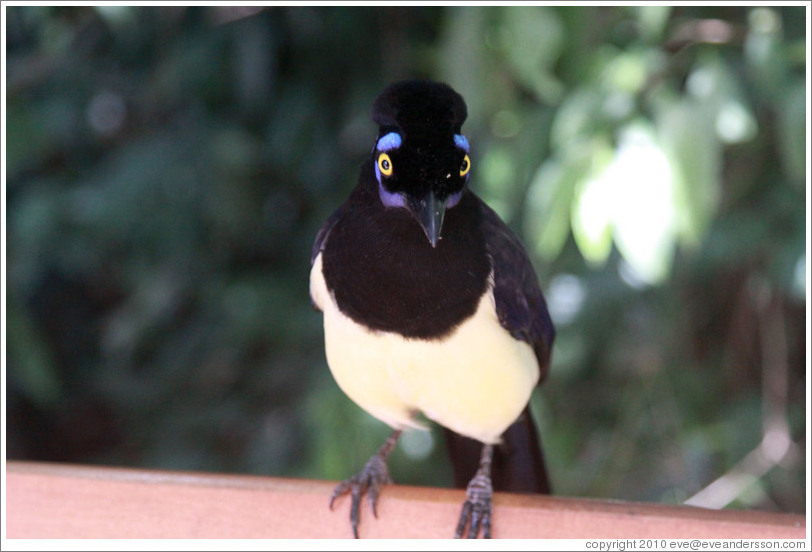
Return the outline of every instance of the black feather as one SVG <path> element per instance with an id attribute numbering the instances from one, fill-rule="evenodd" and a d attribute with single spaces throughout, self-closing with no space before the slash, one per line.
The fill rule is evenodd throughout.
<path id="1" fill-rule="evenodd" d="M 539 363 L 541 383 L 547 374 L 555 332 L 534 268 L 523 246 L 517 237 L 493 210 L 480 200 L 482 232 L 485 238 L 486 247 L 494 273 L 494 295 L 497 315 L 502 326 L 510 332 L 513 337 L 529 343 L 533 348 Z"/>
<path id="2" fill-rule="evenodd" d="M 495 490 L 507 492 L 548 494 L 552 492 L 536 427 L 528 406 L 520 416 L 503 434 L 501 443 L 495 447 L 492 468 L 492 482 Z M 482 445 L 479 441 L 460 435 L 446 428 L 442 428 L 453 469 L 454 487 L 465 488 L 479 467 L 478 460 Z"/>
<path id="3" fill-rule="evenodd" d="M 467 117 L 467 107 L 462 97 L 446 84 L 428 81 L 410 80 L 395 83 L 386 88 L 377 98 L 373 104 L 372 119 L 384 130 L 395 128 L 406 130 L 411 134 L 428 133 L 438 133 L 442 134 L 459 133 L 462 125 Z"/>
<path id="4" fill-rule="evenodd" d="M 420 227 L 405 209 L 386 209 L 378 197 L 374 177 L 369 177 L 371 159 L 363 172 L 358 187 L 353 191 L 330 228 L 319 233 L 329 239 L 329 247 L 323 247 L 327 242 L 323 239 L 322 271 L 340 309 L 347 316 L 373 330 L 395 332 L 408 338 L 439 339 L 446 336 L 475 312 L 481 297 L 486 292 L 490 270 L 484 239 L 480 230 L 478 200 L 467 192 L 446 219 L 443 229 L 443 238 L 435 249 L 430 247 Z"/>

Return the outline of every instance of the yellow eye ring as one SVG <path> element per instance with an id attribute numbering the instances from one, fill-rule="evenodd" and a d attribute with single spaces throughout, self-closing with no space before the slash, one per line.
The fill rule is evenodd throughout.
<path id="1" fill-rule="evenodd" d="M 470 165 L 471 165 L 469 156 L 466 154 L 462 162 L 460 169 L 460 177 L 463 177 L 467 175 L 470 169 Z"/>
<path id="2" fill-rule="evenodd" d="M 393 165 L 391 160 L 387 153 L 381 153 L 378 158 L 377 165 L 379 169 L 381 174 L 388 177 L 392 175 L 393 171 Z"/>

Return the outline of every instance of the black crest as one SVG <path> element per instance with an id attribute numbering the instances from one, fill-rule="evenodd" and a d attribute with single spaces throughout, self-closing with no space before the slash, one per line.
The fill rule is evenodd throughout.
<path id="1" fill-rule="evenodd" d="M 449 134 L 460 133 L 462 125 L 467 117 L 467 107 L 461 95 L 444 83 L 416 80 L 409 80 L 395 83 L 389 86 L 378 96 L 373 105 L 372 118 L 381 128 L 398 128 L 413 133 L 434 133 Z"/>

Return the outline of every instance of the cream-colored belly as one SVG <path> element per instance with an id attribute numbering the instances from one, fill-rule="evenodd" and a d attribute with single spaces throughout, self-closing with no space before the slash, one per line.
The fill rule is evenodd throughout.
<path id="1" fill-rule="evenodd" d="M 513 339 L 499 324 L 491 292 L 484 295 L 474 316 L 464 322 L 449 336 L 441 340 L 406 339 L 395 333 L 370 331 L 342 314 L 328 290 L 322 274 L 320 254 L 314 262 L 310 277 L 311 297 L 324 314 L 325 347 L 328 364 L 339 387 L 356 403 L 372 415 L 395 428 L 420 427 L 413 417 L 417 411 L 453 431 L 486 443 L 497 443 L 501 435 L 523 410 L 539 377 L 538 365 L 532 349 L 527 343 Z"/>

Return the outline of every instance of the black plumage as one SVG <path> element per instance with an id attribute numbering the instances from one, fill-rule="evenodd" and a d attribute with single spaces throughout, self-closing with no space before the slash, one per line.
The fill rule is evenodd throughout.
<path id="1" fill-rule="evenodd" d="M 481 228 L 494 272 L 494 296 L 497 314 L 502 327 L 509 331 L 514 338 L 527 342 L 533 347 L 541 370 L 540 381 L 543 381 L 548 369 L 555 332 L 534 268 L 520 241 L 494 211 L 480 201 L 482 211 Z"/>
<path id="2" fill-rule="evenodd" d="M 362 167 L 359 183 L 342 206 L 326 221 L 317 235 L 312 254 L 311 295 L 316 306 L 325 310 L 325 334 L 329 309 L 333 326 L 352 327 L 359 343 L 332 342 L 330 350 L 343 352 L 364 343 L 377 345 L 374 336 L 394 336 L 402 352 L 418 342 L 437 343 L 442 348 L 471 323 L 510 335 L 515 343 L 527 343 L 535 357 L 535 366 L 492 366 L 494 375 L 502 368 L 521 375 L 532 368 L 541 382 L 548 370 L 554 330 L 532 265 L 522 245 L 497 214 L 467 188 L 469 161 L 467 141 L 460 132 L 468 112 L 462 97 L 445 84 L 422 81 L 406 81 L 389 86 L 373 104 L 373 118 L 380 128 L 375 148 Z M 468 486 L 468 496 L 457 533 L 476 537 L 481 528 L 486 537 L 490 535 L 490 511 L 491 475 L 495 489 L 519 492 L 549 492 L 549 485 L 535 426 L 525 399 L 523 404 L 508 405 L 515 413 L 502 427 L 501 442 L 494 446 L 476 439 L 445 428 L 457 486 Z M 357 537 L 358 499 L 368 491 L 373 509 L 379 487 L 390 481 L 386 460 L 404 424 L 391 422 L 386 411 L 380 417 L 395 427 L 395 432 L 359 475 L 339 485 L 330 502 L 345 492 L 353 490 L 352 524 Z M 339 372 L 344 383 L 353 379 L 355 366 L 345 361 Z M 488 389 L 479 389 L 483 396 L 480 414 L 488 419 Z M 489 307 L 499 324 L 487 325 Z M 451 367 L 439 364 L 428 367 L 437 373 Z M 356 396 L 363 396 L 366 389 L 354 387 Z M 331 362 L 331 368 L 340 384 L 339 373 Z M 357 366 L 359 371 L 377 368 Z"/>
<path id="3" fill-rule="evenodd" d="M 351 194 L 343 209 L 343 216 L 330 232 L 330 247 L 324 250 L 323 271 L 340 309 L 351 318 L 374 330 L 395 332 L 409 338 L 438 339 L 448 334 L 461 322 L 473 314 L 486 288 L 490 267 L 479 222 L 480 206 L 473 194 L 466 194 L 443 225 L 443 237 L 435 248 L 427 247 L 426 237 L 411 215 L 403 209 L 387 209 L 377 196 L 377 184 L 367 164 L 362 172 L 361 184 Z"/>

